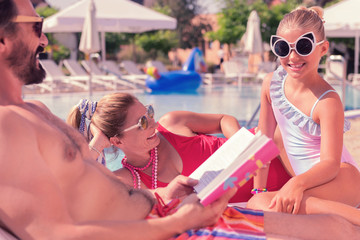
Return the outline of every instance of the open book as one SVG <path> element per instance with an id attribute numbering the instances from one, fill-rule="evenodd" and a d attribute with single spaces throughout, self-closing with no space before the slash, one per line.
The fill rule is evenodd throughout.
<path id="1" fill-rule="evenodd" d="M 262 135 L 260 131 L 257 134 L 253 135 L 250 131 L 243 127 L 230 138 L 216 151 L 201 165 L 192 173 L 189 177 L 199 180 L 199 184 L 194 187 L 196 191 L 201 203 L 205 206 L 220 197 L 227 190 L 235 186 L 241 187 L 252 177 L 254 172 L 265 164 L 269 162 L 279 154 L 279 151 L 275 144 L 271 139 L 264 135 Z"/>

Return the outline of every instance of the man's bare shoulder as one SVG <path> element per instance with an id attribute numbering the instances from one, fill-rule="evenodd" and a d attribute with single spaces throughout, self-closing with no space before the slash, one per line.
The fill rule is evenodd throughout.
<path id="1" fill-rule="evenodd" d="M 51 112 L 45 104 L 37 100 L 26 100 L 25 102 L 29 105 L 35 106 L 41 108 L 41 109 L 49 112 L 50 114 Z"/>
<path id="2" fill-rule="evenodd" d="M 24 118 L 16 109 L 18 107 L 12 106 L 0 106 L 0 127 L 2 130 L 2 131 L 7 129 L 11 130 L 11 128 L 15 125 L 12 123 L 17 122 L 25 119 Z"/>

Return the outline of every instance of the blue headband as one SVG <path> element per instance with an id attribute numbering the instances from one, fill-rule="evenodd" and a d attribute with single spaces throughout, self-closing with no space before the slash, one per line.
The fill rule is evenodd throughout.
<path id="1" fill-rule="evenodd" d="M 80 133 L 84 134 L 85 130 L 85 126 L 86 124 L 85 119 L 91 120 L 92 117 L 95 111 L 97 106 L 97 102 L 95 101 L 93 102 L 89 100 L 85 99 L 81 99 L 77 106 L 78 106 L 79 110 L 81 114 L 81 119 L 79 129 Z"/>

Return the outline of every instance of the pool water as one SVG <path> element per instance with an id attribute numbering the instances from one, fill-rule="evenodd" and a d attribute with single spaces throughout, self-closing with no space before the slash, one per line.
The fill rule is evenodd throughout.
<path id="1" fill-rule="evenodd" d="M 242 122 L 249 120 L 260 103 L 260 95 L 261 85 L 252 85 L 234 86 L 228 85 L 213 87 L 200 87 L 196 93 L 172 93 L 154 94 L 138 91 L 131 92 L 144 104 L 153 104 L 155 111 L 155 119 L 157 120 L 164 114 L 170 111 L 179 110 L 185 110 L 203 113 L 221 113 L 233 115 Z M 51 94 L 25 95 L 24 99 L 36 99 L 41 101 L 57 116 L 65 120 L 67 115 L 73 106 L 77 104 L 81 98 L 89 98 L 88 93 L 65 93 L 61 94 Z M 111 92 L 94 92 L 90 100 L 97 101 L 103 96 Z"/>

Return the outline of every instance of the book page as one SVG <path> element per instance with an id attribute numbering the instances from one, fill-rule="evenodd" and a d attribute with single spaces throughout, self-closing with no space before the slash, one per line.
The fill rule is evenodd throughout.
<path id="1" fill-rule="evenodd" d="M 242 186 L 244 184 L 252 177 L 254 172 L 265 164 L 266 164 L 279 154 L 279 151 L 274 142 L 265 135 L 258 136 L 253 137 L 255 138 L 248 147 L 225 169 L 205 187 L 197 194 L 201 202 L 205 206 L 215 200 L 220 196 L 228 189 L 233 187 L 236 185 Z"/>
<path id="2" fill-rule="evenodd" d="M 216 177 L 211 179 L 205 187 L 201 189 L 198 195 L 199 198 L 202 199 L 205 197 L 221 184 L 235 171 L 239 168 L 247 161 L 248 161 L 253 154 L 263 147 L 263 146 L 268 140 L 268 139 L 265 135 L 261 135 L 261 136 L 254 138 L 250 146 L 249 146 L 240 153 L 233 161 L 229 166 L 219 173 Z"/>
<path id="3" fill-rule="evenodd" d="M 197 193 L 199 192 L 215 178 L 219 173 L 230 165 L 238 156 L 242 151 L 248 147 L 250 143 L 255 137 L 250 131 L 243 127 L 237 132 L 229 139 L 216 151 L 200 166 L 192 173 L 189 177 L 199 180 L 199 184 L 194 187 Z"/>

